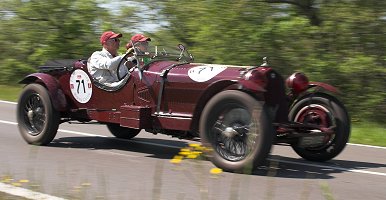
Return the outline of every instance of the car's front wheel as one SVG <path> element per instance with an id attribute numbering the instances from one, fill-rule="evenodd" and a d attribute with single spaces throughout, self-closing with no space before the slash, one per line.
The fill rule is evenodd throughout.
<path id="1" fill-rule="evenodd" d="M 51 142 L 54 138 L 57 132 L 60 121 L 60 117 L 59 113 L 53 106 L 48 92 L 46 88 L 41 85 L 37 84 L 30 84 L 25 87 L 20 96 L 17 107 L 17 119 L 19 130 L 22 136 L 27 143 L 35 145 L 45 145 Z"/>
<path id="2" fill-rule="evenodd" d="M 129 139 L 133 138 L 139 134 L 141 130 L 142 129 L 134 129 L 120 126 L 119 124 L 111 123 L 106 124 L 106 125 L 108 129 L 111 133 L 113 135 L 118 138 L 123 139 Z"/>
<path id="3" fill-rule="evenodd" d="M 211 149 L 208 154 L 212 162 L 217 166 L 227 171 L 233 171 L 245 173 L 249 173 L 250 169 L 263 164 L 270 151 L 274 136 L 273 128 L 267 113 L 266 107 L 263 102 L 258 101 L 250 95 L 240 91 L 231 90 L 233 91 L 224 91 L 214 96 L 206 105 L 201 115 L 200 122 L 200 135 L 203 145 Z"/>

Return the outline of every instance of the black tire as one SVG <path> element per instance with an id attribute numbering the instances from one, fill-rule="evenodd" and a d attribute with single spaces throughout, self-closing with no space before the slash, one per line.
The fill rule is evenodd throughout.
<path id="1" fill-rule="evenodd" d="M 46 88 L 41 85 L 37 84 L 28 84 L 23 90 L 18 101 L 17 110 L 17 117 L 18 127 L 21 134 L 25 141 L 30 144 L 37 145 L 46 145 L 52 141 L 56 136 L 60 121 L 60 115 L 58 111 L 54 108 L 48 92 Z"/>
<path id="2" fill-rule="evenodd" d="M 251 96 L 241 91 L 232 90 L 221 92 L 213 97 L 207 104 L 203 110 L 200 120 L 199 128 L 201 140 L 202 144 L 212 150 L 207 152 L 207 155 L 216 166 L 225 170 L 244 173 L 250 173 L 250 170 L 264 163 L 269 153 L 272 146 L 274 135 L 273 128 L 267 113 L 266 106 Z"/>
<path id="3" fill-rule="evenodd" d="M 313 147 L 300 147 L 297 142 L 291 145 L 294 150 L 298 155 L 307 160 L 320 162 L 329 160 L 333 158 L 343 151 L 344 148 L 349 139 L 350 133 L 350 120 L 346 110 L 342 103 L 334 97 L 324 94 L 316 94 L 304 98 L 294 104 L 289 113 L 289 119 L 295 122 L 316 124 L 326 128 L 331 127 L 335 127 L 332 134 L 326 136 L 323 144 Z"/>
<path id="4" fill-rule="evenodd" d="M 118 138 L 123 139 L 129 139 L 133 138 L 139 134 L 141 130 L 142 129 L 134 129 L 120 126 L 119 124 L 111 123 L 106 124 L 106 125 L 108 129 L 112 134 L 113 135 Z"/>

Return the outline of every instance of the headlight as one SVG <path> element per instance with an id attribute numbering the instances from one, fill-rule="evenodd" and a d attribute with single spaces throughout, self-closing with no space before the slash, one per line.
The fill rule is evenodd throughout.
<path id="1" fill-rule="evenodd" d="M 286 82 L 286 86 L 292 90 L 294 92 L 292 93 L 298 94 L 304 91 L 308 88 L 309 82 L 308 78 L 302 73 L 298 72 L 295 73 L 291 75 L 291 76 L 287 78 Z"/>

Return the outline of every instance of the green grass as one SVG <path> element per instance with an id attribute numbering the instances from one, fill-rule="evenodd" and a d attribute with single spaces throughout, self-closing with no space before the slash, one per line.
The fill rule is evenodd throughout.
<path id="1" fill-rule="evenodd" d="M 21 91 L 23 87 L 23 85 L 10 86 L 0 85 L 0 100 L 3 100 L 16 102 Z"/>
<path id="2" fill-rule="evenodd" d="M 371 145 L 382 146 L 386 147 L 386 125 L 382 125 L 374 123 L 368 122 L 362 122 L 358 123 L 353 123 L 351 132 L 350 143 L 364 144 Z M 10 86 L 0 85 L 0 100 L 3 100 L 16 102 L 21 91 L 24 85 Z"/>
<path id="3" fill-rule="evenodd" d="M 379 124 L 368 122 L 363 122 L 359 123 L 353 123 L 352 128 L 351 135 L 349 143 L 366 144 L 371 145 L 382 146 L 386 147 L 386 127 L 384 124 L 383 126 Z"/>

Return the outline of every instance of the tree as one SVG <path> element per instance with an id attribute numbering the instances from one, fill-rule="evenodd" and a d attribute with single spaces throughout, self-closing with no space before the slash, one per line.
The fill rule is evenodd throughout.
<path id="1" fill-rule="evenodd" d="M 327 82 L 339 88 L 342 92 L 342 98 L 348 107 L 353 118 L 359 120 L 368 119 L 386 122 L 386 93 L 385 89 L 386 81 L 385 61 L 386 37 L 384 33 L 386 28 L 386 17 L 384 11 L 386 7 L 386 2 L 382 1 L 339 0 L 335 1 L 319 0 L 270 0 L 254 1 L 250 0 L 230 1 L 209 0 L 209 1 L 168 0 L 158 3 L 153 0 L 145 0 L 145 4 L 153 10 L 159 10 L 155 19 L 168 22 L 163 28 L 162 33 L 171 36 L 184 43 L 190 48 L 198 62 L 221 63 L 243 65 L 259 65 L 262 57 L 266 56 L 270 58 L 270 64 L 283 74 L 288 75 L 294 71 L 304 71 L 313 80 Z"/>
<path id="2" fill-rule="evenodd" d="M 106 8 L 102 8 L 98 2 L 93 0 L 60 0 L 56 1 L 42 0 L 31 0 L 27 1 L 19 0 L 5 0 L 0 3 L 0 28 L 2 31 L 0 34 L 0 65 L 2 69 L 0 72 L 0 83 L 14 83 L 24 76 L 32 71 L 36 70 L 36 66 L 44 64 L 47 60 L 60 59 L 73 59 L 88 58 L 94 50 L 101 48 L 99 42 L 99 36 L 103 31 L 111 29 L 117 31 L 121 31 L 114 25 L 116 23 L 115 19 Z M 11 73 L 16 76 L 10 76 Z"/>

